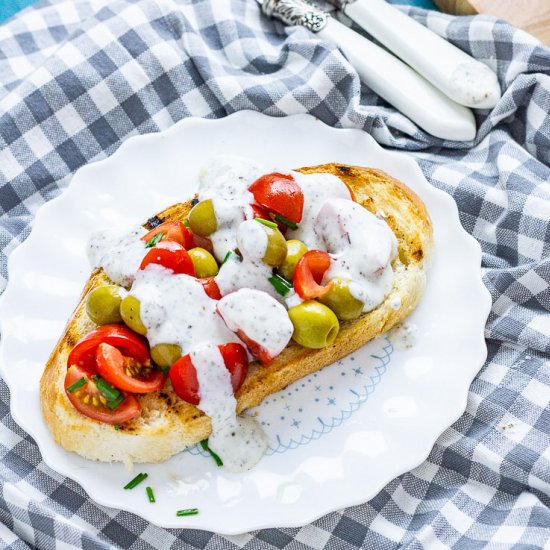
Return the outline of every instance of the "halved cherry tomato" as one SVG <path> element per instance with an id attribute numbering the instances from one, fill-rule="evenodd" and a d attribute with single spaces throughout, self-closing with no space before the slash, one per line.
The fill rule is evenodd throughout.
<path id="1" fill-rule="evenodd" d="M 139 401 L 132 395 L 127 395 L 122 392 L 125 397 L 124 401 L 113 410 L 107 407 L 105 397 L 97 388 L 96 384 L 91 377 L 89 372 L 76 365 L 72 365 L 68 370 L 65 379 L 64 386 L 66 390 L 84 377 L 86 383 L 74 391 L 65 393 L 69 400 L 78 411 L 89 418 L 110 424 L 120 424 L 139 416 L 141 413 L 141 407 Z"/>
<path id="2" fill-rule="evenodd" d="M 148 242 L 159 234 L 162 234 L 162 241 L 173 241 L 178 243 L 186 249 L 194 248 L 194 243 L 192 234 L 181 221 L 167 221 L 154 228 L 142 237 L 141 240 Z"/>
<path id="3" fill-rule="evenodd" d="M 196 371 L 189 354 L 179 359 L 171 368 L 169 374 L 172 385 L 175 392 L 178 396 L 190 404 L 197 405 L 200 403 L 199 391 L 199 385 Z M 241 344 L 235 343 L 230 343 L 218 346 L 222 355 L 225 366 L 230 373 L 234 392 L 238 391 L 245 379 L 248 371 L 248 357 L 245 349 Z"/>
<path id="4" fill-rule="evenodd" d="M 221 299 L 221 295 L 220 290 L 216 282 L 214 277 L 209 277 L 197 280 L 202 284 L 207 295 L 211 298 L 217 300 Z"/>
<path id="5" fill-rule="evenodd" d="M 134 393 L 148 393 L 161 390 L 164 386 L 167 377 L 159 370 L 153 368 L 151 364 L 147 366 L 142 365 L 133 358 L 124 356 L 117 348 L 105 343 L 101 343 L 97 348 L 96 355 L 97 366 L 99 375 L 112 385 L 121 390 Z"/>
<path id="6" fill-rule="evenodd" d="M 324 287 L 321 283 L 325 272 L 329 269 L 331 260 L 328 252 L 317 250 L 312 250 L 305 253 L 298 262 L 294 271 L 293 282 L 295 290 L 300 297 L 305 300 L 310 300 L 324 296 L 330 290 L 331 282 Z"/>
<path id="7" fill-rule="evenodd" d="M 272 216 L 265 210 L 261 207 L 255 204 L 252 204 L 251 207 L 253 211 L 254 218 L 261 218 L 276 223 L 278 228 L 280 232 L 284 235 L 288 229 L 288 226 L 274 220 Z"/>
<path id="8" fill-rule="evenodd" d="M 106 343 L 119 349 L 123 355 L 134 359 L 141 364 L 146 365 L 150 364 L 150 360 L 149 349 L 146 340 L 125 326 L 117 324 L 111 324 L 99 327 L 91 331 L 79 341 L 69 354 L 67 362 L 68 368 L 75 365 L 91 374 L 95 373 L 97 369 L 96 364 L 96 350 L 100 343 Z"/>
<path id="9" fill-rule="evenodd" d="M 187 252 L 181 244 L 173 241 L 160 241 L 157 245 L 150 249 L 141 262 L 140 269 L 144 269 L 150 264 L 158 264 L 168 269 L 170 269 L 176 274 L 185 274 L 195 276 L 195 272 L 192 260 Z"/>
<path id="10" fill-rule="evenodd" d="M 274 357 L 268 351 L 268 350 L 255 341 L 248 337 L 243 331 L 239 329 L 236 333 L 240 339 L 244 342 L 250 351 L 251 354 L 263 364 L 261 365 L 267 365 L 273 361 Z"/>
<path id="11" fill-rule="evenodd" d="M 271 173 L 261 177 L 250 186 L 249 190 L 254 196 L 255 201 L 258 205 L 267 210 L 283 216 L 296 223 L 301 222 L 304 202 L 303 192 L 295 180 L 292 176 L 278 173 Z"/>
<path id="12" fill-rule="evenodd" d="M 213 253 L 213 247 L 211 242 L 210 239 L 192 233 L 192 236 L 194 244 L 193 247 L 199 247 L 204 249 L 211 253 Z"/>

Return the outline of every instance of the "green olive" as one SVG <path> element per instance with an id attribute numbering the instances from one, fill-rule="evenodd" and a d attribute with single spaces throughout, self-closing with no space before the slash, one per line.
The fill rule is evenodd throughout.
<path id="1" fill-rule="evenodd" d="M 196 204 L 189 213 L 188 220 L 191 229 L 195 234 L 203 237 L 207 237 L 216 231 L 217 227 L 217 222 L 212 201 L 211 199 L 207 199 Z"/>
<path id="2" fill-rule="evenodd" d="M 333 311 L 326 306 L 316 301 L 310 300 L 289 309 L 288 314 L 294 326 L 294 332 L 292 338 L 299 344 L 308 348 L 319 349 L 333 344 L 339 331 L 339 323 L 337 318 Z"/>
<path id="3" fill-rule="evenodd" d="M 287 240 L 287 254 L 285 259 L 278 269 L 279 273 L 287 280 L 292 281 L 296 265 L 301 257 L 308 251 L 307 247 L 301 240 Z"/>
<path id="4" fill-rule="evenodd" d="M 274 228 L 263 226 L 268 238 L 268 242 L 266 251 L 263 257 L 263 261 L 270 266 L 277 266 L 284 262 L 287 252 L 287 244 L 285 239 L 281 232 L 276 228 Z"/>
<path id="5" fill-rule="evenodd" d="M 120 305 L 120 315 L 127 326 L 139 334 L 146 335 L 147 330 L 140 317 L 140 303 L 138 299 L 131 295 L 127 295 L 122 301 Z"/>
<path id="6" fill-rule="evenodd" d="M 122 319 L 120 312 L 120 304 L 126 292 L 122 287 L 115 285 L 104 285 L 93 290 L 88 294 L 86 302 L 86 310 L 88 315 L 92 321 L 99 325 L 115 323 L 120 323 Z"/>
<path id="7" fill-rule="evenodd" d="M 180 358 L 182 354 L 180 346 L 175 344 L 159 344 L 151 347 L 151 357 L 155 363 L 160 367 L 170 367 Z"/>
<path id="8" fill-rule="evenodd" d="M 360 316 L 363 310 L 364 303 L 353 296 L 350 290 L 350 281 L 339 277 L 335 277 L 331 279 L 330 290 L 322 297 L 318 299 L 330 308 L 340 320 L 350 320 L 355 319 Z"/>
<path id="9" fill-rule="evenodd" d="M 217 275 L 219 269 L 215 259 L 208 251 L 203 248 L 198 247 L 189 250 L 188 252 L 195 269 L 196 277 L 201 278 L 211 277 Z"/>

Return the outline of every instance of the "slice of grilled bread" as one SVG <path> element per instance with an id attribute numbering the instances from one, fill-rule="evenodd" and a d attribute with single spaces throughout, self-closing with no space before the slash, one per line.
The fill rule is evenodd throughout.
<path id="1" fill-rule="evenodd" d="M 246 380 L 237 395 L 239 412 L 261 403 L 265 397 L 347 355 L 390 329 L 405 318 L 417 306 L 425 285 L 425 271 L 432 246 L 432 228 L 430 219 L 422 200 L 405 185 L 380 170 L 335 164 L 327 164 L 298 170 L 303 173 L 329 173 L 340 177 L 352 190 L 358 203 L 375 214 L 383 215 L 398 239 L 398 257 L 393 261 L 394 275 L 393 288 L 382 304 L 354 321 L 342 322 L 338 337 L 332 346 L 317 350 L 303 348 L 292 341 L 269 367 L 251 363 Z M 164 391 L 138 396 L 142 407 L 141 416 L 124 424 L 116 431 L 113 426 L 96 421 L 82 415 L 71 405 L 64 390 L 68 354 L 80 338 L 95 327 L 85 311 L 85 297 L 90 290 L 110 281 L 101 269 L 94 271 L 84 289 L 80 302 L 47 363 L 41 380 L 40 391 L 43 415 L 57 442 L 67 449 L 90 459 L 105 461 L 122 461 L 127 463 L 160 462 L 209 436 L 211 420 L 195 407 L 178 398 L 168 386 Z M 161 220 L 185 220 L 191 207 L 189 201 L 170 207 L 156 216 Z"/>

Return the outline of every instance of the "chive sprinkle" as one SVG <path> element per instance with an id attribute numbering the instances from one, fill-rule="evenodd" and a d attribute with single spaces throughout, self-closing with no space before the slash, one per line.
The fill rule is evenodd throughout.
<path id="1" fill-rule="evenodd" d="M 125 395 L 121 394 L 116 399 L 111 401 L 107 401 L 107 407 L 111 410 L 112 410 L 116 409 L 119 405 L 123 403 L 125 399 Z"/>
<path id="2" fill-rule="evenodd" d="M 254 220 L 268 227 L 272 228 L 276 228 L 278 227 L 277 224 L 271 221 L 261 218 L 258 217 L 253 219 L 256 219 Z"/>
<path id="3" fill-rule="evenodd" d="M 171 368 L 171 366 L 169 365 L 164 365 L 166 366 L 161 366 L 159 367 L 161 371 L 165 374 L 168 374 Z"/>
<path id="4" fill-rule="evenodd" d="M 187 219 L 183 221 L 184 226 L 188 228 L 190 228 L 190 224 L 188 219 Z"/>
<path id="5" fill-rule="evenodd" d="M 147 248 L 151 248 L 155 246 L 164 236 L 164 233 L 158 233 L 158 234 L 151 238 L 152 239 L 148 241 L 145 246 Z"/>
<path id="6" fill-rule="evenodd" d="M 239 261 L 243 260 L 242 259 L 238 252 L 230 250 L 226 253 L 226 254 L 222 262 L 222 265 L 227 261 L 233 256 L 235 256 L 235 259 Z"/>
<path id="7" fill-rule="evenodd" d="M 200 442 L 202 449 L 209 453 L 212 457 L 218 467 L 224 466 L 223 465 L 223 463 L 220 457 L 208 447 L 208 439 L 205 439 Z"/>
<path id="8" fill-rule="evenodd" d="M 288 294 L 292 287 L 291 283 L 290 283 L 284 278 L 277 274 L 273 274 L 272 276 L 268 278 L 269 281 L 275 289 L 280 295 L 285 296 Z"/>
<path id="9" fill-rule="evenodd" d="M 126 485 L 124 487 L 125 490 L 133 489 L 134 488 L 148 477 L 148 473 L 140 473 L 134 478 Z"/>
<path id="10" fill-rule="evenodd" d="M 114 426 L 114 430 L 117 431 L 119 431 L 119 425 L 115 424 Z"/>
<path id="11" fill-rule="evenodd" d="M 72 393 L 86 384 L 87 384 L 87 381 L 85 377 L 82 377 L 68 387 L 66 389 L 67 392 Z"/>
<path id="12" fill-rule="evenodd" d="M 198 515 L 199 511 L 197 508 L 192 508 L 190 509 L 186 509 L 177 511 L 175 515 L 179 517 L 186 516 Z"/>
<path id="13" fill-rule="evenodd" d="M 149 486 L 146 487 L 146 492 L 150 503 L 155 503 L 155 499 L 153 491 L 151 487 Z"/>
<path id="14" fill-rule="evenodd" d="M 121 392 L 110 384 L 105 380 L 101 376 L 96 375 L 92 378 L 96 384 L 98 390 L 106 397 L 108 401 L 113 401 L 117 400 L 121 396 Z"/>
<path id="15" fill-rule="evenodd" d="M 299 227 L 296 223 L 289 219 L 279 214 L 275 214 L 275 220 L 280 223 L 284 225 L 285 225 L 291 229 L 295 230 Z"/>

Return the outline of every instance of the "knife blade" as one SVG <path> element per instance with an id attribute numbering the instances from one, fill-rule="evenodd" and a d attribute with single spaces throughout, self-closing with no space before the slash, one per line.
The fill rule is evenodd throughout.
<path id="1" fill-rule="evenodd" d="M 427 132 L 439 138 L 456 141 L 469 141 L 475 138 L 476 130 L 475 119 L 471 110 L 453 101 L 407 65 L 391 54 L 341 23 L 324 12 L 313 7 L 302 0 L 256 0 L 265 15 L 278 19 L 287 25 L 300 25 L 317 34 L 320 38 L 337 44 L 366 85 L 408 117 Z"/>
<path id="2" fill-rule="evenodd" d="M 328 0 L 386 47 L 454 101 L 463 105 L 478 109 L 488 109 L 494 107 L 502 95 L 497 76 L 488 66 L 475 59 L 419 23 L 384 0 Z"/>

